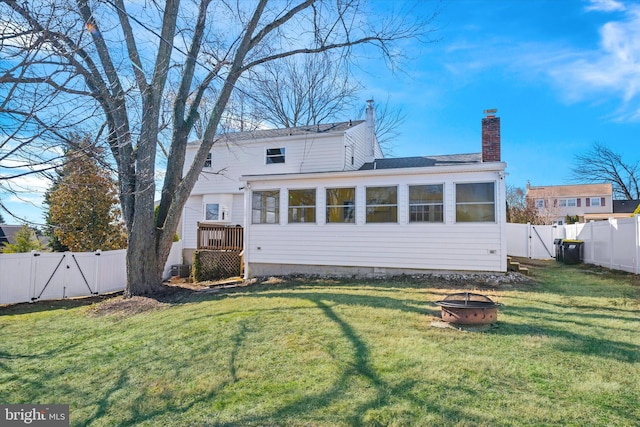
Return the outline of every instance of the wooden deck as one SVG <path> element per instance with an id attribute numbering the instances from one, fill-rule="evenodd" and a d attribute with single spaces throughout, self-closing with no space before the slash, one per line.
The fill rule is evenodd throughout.
<path id="1" fill-rule="evenodd" d="M 239 226 L 215 225 L 203 223 L 198 223 L 197 242 L 197 249 L 218 250 L 230 251 L 231 250 L 243 250 L 243 227 Z"/>

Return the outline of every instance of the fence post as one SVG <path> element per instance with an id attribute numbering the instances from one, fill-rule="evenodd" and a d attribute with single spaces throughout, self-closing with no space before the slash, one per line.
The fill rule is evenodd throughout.
<path id="1" fill-rule="evenodd" d="M 634 273 L 636 274 L 640 274 L 640 215 L 637 215 L 632 218 L 635 219 L 636 237 L 636 256 L 634 268 Z"/>
<path id="2" fill-rule="evenodd" d="M 101 286 L 102 282 L 101 269 L 102 262 L 101 261 L 101 255 L 102 251 L 97 249 L 94 253 L 95 257 L 95 271 L 94 275 L 95 291 L 97 295 L 101 295 Z"/>
<path id="3" fill-rule="evenodd" d="M 532 227 L 530 222 L 527 222 L 527 240 L 528 238 L 527 245 L 527 250 L 526 257 L 528 258 L 532 258 L 533 248 L 532 231 Z"/>
<path id="4" fill-rule="evenodd" d="M 30 289 L 29 296 L 29 303 L 34 302 L 36 295 L 36 281 L 37 259 L 41 254 L 36 251 L 31 251 L 32 257 L 31 256 L 30 274 L 29 285 Z"/>

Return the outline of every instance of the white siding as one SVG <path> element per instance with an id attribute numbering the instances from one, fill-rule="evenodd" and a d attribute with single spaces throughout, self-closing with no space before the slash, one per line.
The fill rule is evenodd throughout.
<path id="1" fill-rule="evenodd" d="M 504 163 L 497 163 L 492 166 L 481 166 L 482 171 L 437 174 L 435 168 L 424 168 L 408 174 L 407 170 L 398 170 L 397 176 L 388 171 L 363 171 L 310 178 L 301 177 L 276 180 L 272 178 L 251 180 L 252 190 L 281 188 L 280 224 L 247 224 L 245 254 L 248 264 L 274 264 L 392 268 L 453 270 L 506 271 L 506 253 L 504 180 L 500 178 Z M 458 182 L 496 182 L 496 223 L 455 223 L 455 210 L 454 187 Z M 408 223 L 408 184 L 444 183 L 444 199 L 445 223 Z M 398 185 L 398 223 L 366 224 L 365 190 L 367 186 Z M 326 188 L 356 186 L 356 224 L 325 224 L 324 192 Z M 287 224 L 287 205 L 286 191 L 293 188 L 317 188 L 317 224 Z"/>
<path id="2" fill-rule="evenodd" d="M 328 171 L 342 171 L 344 166 L 344 138 L 342 133 L 313 136 L 307 135 L 270 140 L 266 139 L 255 141 L 243 141 L 234 145 L 225 145 L 220 142 L 212 148 L 212 166 L 204 169 L 194 187 L 192 194 L 236 193 L 242 185 L 239 180 L 240 176 L 247 175 L 297 173 Z M 266 164 L 266 148 L 285 148 L 285 163 L 279 164 Z M 194 145 L 188 148 L 185 162 L 186 168 L 190 165 L 198 147 Z"/>

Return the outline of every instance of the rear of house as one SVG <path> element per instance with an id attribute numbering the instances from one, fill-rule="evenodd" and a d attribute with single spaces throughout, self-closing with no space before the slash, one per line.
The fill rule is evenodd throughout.
<path id="1" fill-rule="evenodd" d="M 246 195 L 245 204 L 252 207 L 245 215 L 245 271 L 248 276 L 280 275 L 296 273 L 340 275 L 392 274 L 422 272 L 426 270 L 468 270 L 506 272 L 506 219 L 504 174 L 505 164 L 501 162 L 482 163 L 478 155 L 444 156 L 381 160 L 353 172 L 245 176 Z M 420 163 L 431 163 L 431 166 L 414 166 Z"/>

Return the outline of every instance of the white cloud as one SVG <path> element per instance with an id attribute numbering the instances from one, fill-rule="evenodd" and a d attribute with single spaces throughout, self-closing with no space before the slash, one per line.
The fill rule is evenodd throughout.
<path id="1" fill-rule="evenodd" d="M 612 95 L 620 97 L 622 104 L 619 111 L 614 114 L 618 120 L 640 120 L 636 107 L 631 107 L 640 96 L 640 7 L 627 8 L 623 20 L 606 22 L 600 29 L 600 41 L 598 50 L 570 52 L 550 67 L 547 72 L 559 85 L 569 101 L 581 101 L 594 99 L 596 95 L 610 97 Z"/>
<path id="2" fill-rule="evenodd" d="M 589 5 L 584 8 L 588 11 L 609 12 L 622 11 L 626 10 L 625 6 L 622 2 L 614 0 L 590 0 Z"/>

